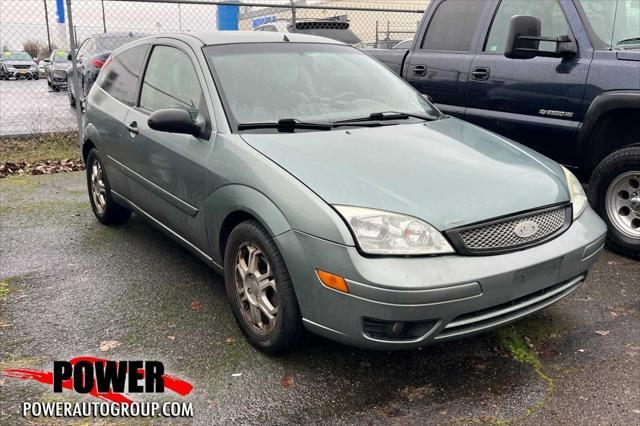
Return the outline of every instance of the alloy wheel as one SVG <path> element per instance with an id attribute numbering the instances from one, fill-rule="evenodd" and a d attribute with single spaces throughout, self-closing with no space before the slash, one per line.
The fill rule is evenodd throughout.
<path id="1" fill-rule="evenodd" d="M 241 313 L 247 324 L 249 324 L 255 333 L 263 336 L 268 335 L 274 328 L 278 313 L 278 297 L 276 284 L 271 265 L 268 258 L 261 250 L 251 243 L 244 243 L 236 250 L 234 276 L 237 299 Z"/>
<path id="2" fill-rule="evenodd" d="M 90 177 L 91 189 L 91 193 L 94 204 L 97 211 L 100 215 L 104 214 L 106 207 L 106 189 L 104 181 L 104 174 L 101 166 L 96 157 L 91 166 L 91 173 Z"/>
<path id="3" fill-rule="evenodd" d="M 622 174 L 615 178 L 609 186 L 607 191 L 605 203 L 607 214 L 613 226 L 620 232 L 626 236 L 631 238 L 640 239 L 640 171 L 630 171 Z"/>

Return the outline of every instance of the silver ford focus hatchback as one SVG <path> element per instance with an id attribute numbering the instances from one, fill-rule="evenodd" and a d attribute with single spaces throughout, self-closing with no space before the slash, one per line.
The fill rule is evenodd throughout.
<path id="1" fill-rule="evenodd" d="M 88 96 L 83 148 L 91 205 L 98 220 L 106 225 L 121 223 L 134 211 L 223 273 L 230 304 L 239 325 L 249 341 L 264 352 L 283 352 L 299 342 L 304 329 L 344 343 L 374 349 L 406 349 L 484 331 L 528 315 L 567 296 L 582 283 L 604 244 L 605 225 L 587 204 L 583 189 L 571 172 L 534 151 L 461 120 L 443 115 L 427 100 L 380 63 L 355 48 L 327 39 L 295 34 L 223 32 L 200 34 L 165 34 L 138 40 L 114 51 Z"/>

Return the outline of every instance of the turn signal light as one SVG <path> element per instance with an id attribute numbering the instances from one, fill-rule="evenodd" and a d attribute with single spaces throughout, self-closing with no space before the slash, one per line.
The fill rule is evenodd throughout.
<path id="1" fill-rule="evenodd" d="M 349 290 L 345 280 L 343 277 L 320 270 L 316 269 L 317 276 L 323 284 L 327 287 L 345 293 L 349 293 Z"/>

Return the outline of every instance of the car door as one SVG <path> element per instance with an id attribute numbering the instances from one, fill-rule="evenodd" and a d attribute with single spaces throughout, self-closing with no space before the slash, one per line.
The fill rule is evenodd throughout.
<path id="1" fill-rule="evenodd" d="M 424 19 L 419 34 L 424 34 L 423 39 L 418 41 L 415 48 L 406 59 L 403 77 L 419 91 L 430 96 L 433 101 L 442 111 L 463 118 L 467 99 L 467 77 L 475 50 L 474 45 L 477 39 L 476 34 L 480 23 L 488 4 L 487 0 L 444 0 L 430 9 L 430 15 Z"/>
<path id="2" fill-rule="evenodd" d="M 86 108 L 87 119 L 100 135 L 98 148 L 107 171 L 112 190 L 125 197 L 130 197 L 130 189 L 124 165 L 128 162 L 128 151 L 125 146 L 127 143 L 124 122 L 129 109 L 135 105 L 137 90 L 145 58 L 149 48 L 149 44 L 143 44 L 126 49 L 113 56 L 112 60 L 107 63 L 95 83 L 99 89 L 93 90 L 89 96 Z"/>
<path id="3" fill-rule="evenodd" d="M 130 170 L 131 201 L 175 233 L 204 249 L 202 238 L 205 233 L 199 225 L 200 214 L 207 195 L 207 164 L 216 137 L 212 129 L 211 105 L 204 95 L 204 76 L 193 51 L 187 45 L 177 41 L 168 40 L 152 47 L 141 84 L 138 104 L 128 112 L 125 121 L 128 157 L 127 166 Z M 198 137 L 186 134 L 162 132 L 150 128 L 147 121 L 154 111 L 167 108 L 179 108 L 188 111 L 194 119 L 205 119 L 207 131 Z"/>
<path id="4" fill-rule="evenodd" d="M 582 119 L 581 105 L 591 56 L 587 43 L 575 38 L 581 34 L 573 34 L 569 25 L 566 13 L 577 13 L 572 3 L 556 0 L 502 0 L 496 2 L 496 9 L 485 40 L 473 60 L 469 86 L 469 104 L 466 119 L 531 147 L 565 164 L 572 164 L 579 126 Z M 535 16 L 540 19 L 542 26 L 542 36 L 554 37 L 568 35 L 577 40 L 580 52 L 576 55 L 562 57 L 538 57 L 526 60 L 506 58 L 504 54 L 509 28 L 509 21 L 513 15 Z M 555 51 L 556 44 L 551 42 L 540 42 L 539 50 Z"/>

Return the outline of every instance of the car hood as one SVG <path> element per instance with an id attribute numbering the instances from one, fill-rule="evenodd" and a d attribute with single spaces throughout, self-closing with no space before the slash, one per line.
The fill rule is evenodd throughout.
<path id="1" fill-rule="evenodd" d="M 333 131 L 265 134 L 245 133 L 241 136 L 247 143 L 289 172 L 330 204 L 358 206 L 402 213 L 425 220 L 438 229 L 443 230 L 570 200 L 562 168 L 547 158 L 476 126 L 454 118 L 448 118 L 431 122 Z"/>
<path id="2" fill-rule="evenodd" d="M 54 63 L 51 67 L 52 69 L 61 70 L 66 70 L 71 66 L 71 62 L 57 62 L 59 63 Z"/>
<path id="3" fill-rule="evenodd" d="M 5 60 L 4 63 L 9 66 L 22 65 L 28 65 L 33 67 L 37 67 L 36 66 L 35 62 L 29 61 L 23 61 L 19 60 L 13 61 L 9 60 Z"/>

